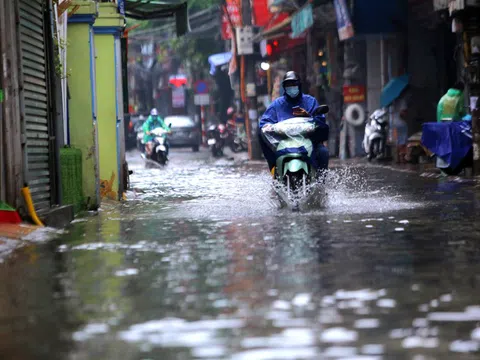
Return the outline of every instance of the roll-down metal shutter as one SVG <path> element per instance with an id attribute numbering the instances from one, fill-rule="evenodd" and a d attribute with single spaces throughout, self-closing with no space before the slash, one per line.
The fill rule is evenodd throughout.
<path id="1" fill-rule="evenodd" d="M 48 211 L 51 205 L 51 179 L 50 156 L 53 152 L 50 148 L 48 98 L 47 62 L 45 36 L 45 0 L 19 0 L 19 32 L 21 48 L 21 67 L 23 78 L 23 103 L 26 138 L 26 144 L 27 178 L 35 208 L 40 213 Z"/>

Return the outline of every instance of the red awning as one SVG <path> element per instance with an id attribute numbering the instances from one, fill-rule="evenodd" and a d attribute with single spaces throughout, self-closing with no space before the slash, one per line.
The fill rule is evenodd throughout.
<path id="1" fill-rule="evenodd" d="M 178 88 L 178 87 L 186 85 L 188 81 L 185 75 L 175 75 L 174 76 L 170 76 L 169 80 L 169 84 L 173 85 Z"/>

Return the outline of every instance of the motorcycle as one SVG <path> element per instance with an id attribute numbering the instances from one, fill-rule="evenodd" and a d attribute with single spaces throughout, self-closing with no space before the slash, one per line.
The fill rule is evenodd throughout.
<path id="1" fill-rule="evenodd" d="M 365 132 L 364 139 L 362 145 L 367 155 L 368 162 L 375 158 L 385 155 L 385 148 L 387 137 L 388 113 L 385 109 L 378 109 L 374 112 L 373 112 L 366 124 L 365 128 Z"/>
<path id="2" fill-rule="evenodd" d="M 248 149 L 246 134 L 244 130 L 240 130 L 245 127 L 240 128 L 233 120 L 227 121 L 227 126 L 228 136 L 227 141 L 228 145 L 232 151 L 232 152 L 237 153 L 243 151 L 247 151 Z"/>
<path id="3" fill-rule="evenodd" d="M 207 143 L 214 157 L 219 157 L 223 156 L 223 150 L 225 146 L 227 139 L 229 135 L 228 131 L 225 125 L 221 124 L 217 125 L 212 125 L 208 128 L 207 135 Z"/>
<path id="4" fill-rule="evenodd" d="M 301 197 L 308 194 L 310 185 L 315 183 L 317 178 L 316 170 L 311 165 L 310 159 L 313 151 L 313 143 L 309 136 L 314 133 L 318 126 L 313 117 L 294 117 L 272 125 L 263 126 L 262 131 L 262 135 L 267 142 L 273 149 L 277 155 L 276 165 L 273 171 L 273 175 L 276 181 L 284 186 L 286 190 L 287 199 L 293 204 L 293 210 L 298 211 Z M 329 110 L 328 105 L 322 105 L 315 110 L 314 115 L 326 114 Z"/>
<path id="5" fill-rule="evenodd" d="M 145 120 L 143 116 L 141 116 L 141 118 L 136 123 L 135 122 L 134 129 L 136 133 L 136 146 L 138 150 L 142 153 L 145 153 L 144 133 L 143 130 L 143 124 Z"/>
<path id="6" fill-rule="evenodd" d="M 168 132 L 162 128 L 157 128 L 153 130 L 152 129 L 151 134 L 155 136 L 153 140 L 154 144 L 151 155 L 149 156 L 150 160 L 154 161 L 161 165 L 165 165 L 168 160 L 168 151 L 167 136 Z"/>

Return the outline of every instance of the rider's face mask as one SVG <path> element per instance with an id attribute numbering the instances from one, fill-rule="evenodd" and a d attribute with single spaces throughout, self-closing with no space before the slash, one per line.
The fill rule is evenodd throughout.
<path id="1" fill-rule="evenodd" d="M 286 87 L 285 90 L 287 95 L 292 98 L 296 98 L 299 95 L 300 91 L 299 86 L 288 86 L 290 87 Z"/>

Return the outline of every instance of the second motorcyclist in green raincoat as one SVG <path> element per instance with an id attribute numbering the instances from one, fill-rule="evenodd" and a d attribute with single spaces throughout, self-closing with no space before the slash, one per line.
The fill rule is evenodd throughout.
<path id="1" fill-rule="evenodd" d="M 157 109 L 153 108 L 151 111 L 150 115 L 143 125 L 144 140 L 145 146 L 146 156 L 150 156 L 152 152 L 154 144 L 153 140 L 156 136 L 151 133 L 154 129 L 161 128 L 168 132 L 172 131 L 170 128 L 159 115 Z M 169 147 L 167 141 L 167 154 Z"/>

